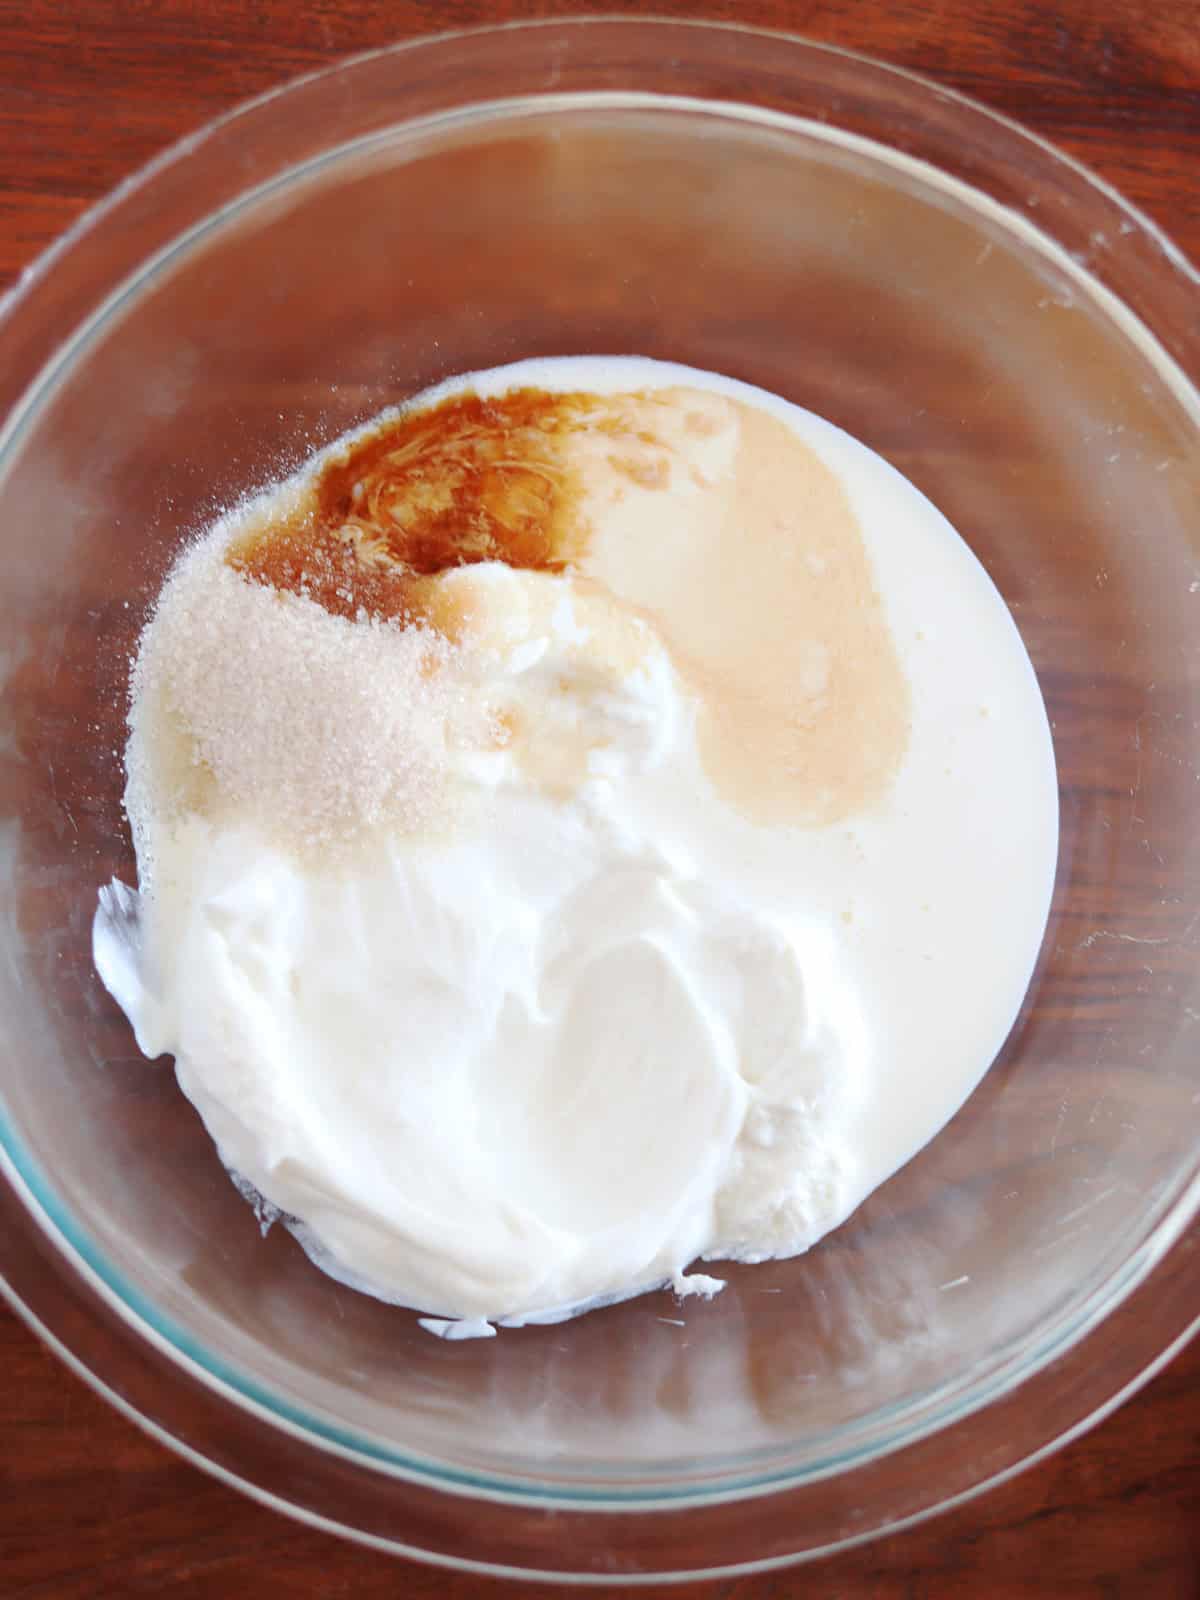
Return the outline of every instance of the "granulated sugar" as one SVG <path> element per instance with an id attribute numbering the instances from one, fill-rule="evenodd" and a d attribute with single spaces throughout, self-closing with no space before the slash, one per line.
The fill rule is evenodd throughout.
<path id="1" fill-rule="evenodd" d="M 195 812 L 252 819 L 287 846 L 303 849 L 327 847 L 382 823 L 405 833 L 433 821 L 442 800 L 446 728 L 461 698 L 453 647 L 427 628 L 365 617 L 353 621 L 331 614 L 313 601 L 248 580 L 225 564 L 229 525 L 220 525 L 183 556 L 167 582 L 141 642 L 133 676 L 129 773 L 136 806 L 160 817 Z"/>

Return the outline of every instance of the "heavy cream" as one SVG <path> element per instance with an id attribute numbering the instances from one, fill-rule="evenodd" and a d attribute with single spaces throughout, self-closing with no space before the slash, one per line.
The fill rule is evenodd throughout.
<path id="1" fill-rule="evenodd" d="M 295 480 L 223 520 L 176 567 L 145 633 L 135 671 L 127 791 L 141 890 L 106 889 L 96 918 L 95 961 L 149 1056 L 169 1052 L 228 1169 L 285 1216 L 314 1261 L 349 1283 L 428 1313 L 427 1325 L 452 1337 L 571 1312 L 667 1282 L 713 1293 L 720 1280 L 686 1270 L 700 1258 L 757 1260 L 806 1250 L 936 1132 L 985 1072 L 1018 1012 L 1044 929 L 1056 856 L 1056 783 L 1047 723 L 1032 669 L 1004 604 L 963 542 L 914 488 L 860 443 L 776 398 L 708 374 L 639 360 L 575 358 L 521 365 L 459 381 L 328 451 Z"/>

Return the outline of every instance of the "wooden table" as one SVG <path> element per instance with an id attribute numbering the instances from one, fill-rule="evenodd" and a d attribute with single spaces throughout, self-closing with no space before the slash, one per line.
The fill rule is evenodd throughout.
<path id="1" fill-rule="evenodd" d="M 0 0 L 0 291 L 88 205 L 167 144 L 245 97 L 342 56 L 415 33 L 503 18 L 591 10 L 571 0 L 391 0 L 156 0 Z M 10 1600 L 78 1600 L 150 1593 L 199 1597 L 464 1596 L 500 1592 L 492 1582 L 400 1563 L 301 1528 L 252 1504 L 162 1450 L 67 1374 L 15 1318 L 0 1309 L 0 1592 Z M 926 73 L 1026 122 L 1089 163 L 1167 227 L 1192 258 L 1200 258 L 1200 35 L 1193 0 L 707 0 L 656 0 L 652 10 L 774 25 L 871 52 Z M 1039 1468 L 926 1526 L 814 1567 L 767 1577 L 685 1587 L 675 1593 L 742 1600 L 797 1594 L 837 1596 L 1078 1595 L 1200 1596 L 1200 1345 L 1199 1341 L 1118 1414 Z M 609 12 L 638 12 L 639 0 L 606 0 Z"/>

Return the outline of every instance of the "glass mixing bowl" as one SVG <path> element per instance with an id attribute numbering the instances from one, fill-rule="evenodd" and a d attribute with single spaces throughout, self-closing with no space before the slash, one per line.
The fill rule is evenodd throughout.
<path id="1" fill-rule="evenodd" d="M 0 1266 L 27 1317 L 78 1371 L 180 1450 L 274 1505 L 387 1548 L 483 1569 L 612 1581 L 745 1568 L 819 1553 L 906 1522 L 1009 1472 L 1101 1413 L 1185 1337 L 1200 1309 L 1186 1228 L 1200 1200 L 1200 552 L 1197 277 L 1159 232 L 1103 185 L 1011 124 L 917 78 L 823 46 L 720 26 L 603 20 L 493 30 L 406 45 L 306 79 L 213 125 L 119 191 L 38 265 L 6 306 L 0 331 L 0 496 L 5 580 L 0 598 L 0 871 L 3 879 Z M 764 386 L 840 424 L 897 465 L 953 520 L 1009 601 L 1041 678 L 1056 738 L 1063 806 L 1060 875 L 1042 960 L 1014 1036 L 979 1091 L 933 1144 L 807 1257 L 739 1270 L 711 1305 L 650 1296 L 564 1324 L 451 1345 L 319 1274 L 281 1228 L 264 1239 L 165 1064 L 146 1064 L 91 968 L 88 931 L 99 884 L 132 873 L 119 768 L 129 651 L 172 556 L 217 507 L 293 466 L 319 443 L 442 376 L 534 354 L 630 351 L 713 369 Z"/>

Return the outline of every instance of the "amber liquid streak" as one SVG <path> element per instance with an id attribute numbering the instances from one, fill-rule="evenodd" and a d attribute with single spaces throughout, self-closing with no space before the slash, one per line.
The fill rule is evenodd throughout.
<path id="1" fill-rule="evenodd" d="M 619 408 L 601 397 L 521 389 L 490 400 L 469 392 L 389 420 L 325 462 L 296 515 L 252 529 L 232 545 L 227 560 L 249 577 L 281 590 L 307 595 L 333 613 L 353 617 L 360 612 L 408 621 L 425 615 L 431 590 L 424 580 L 451 569 L 494 560 L 523 570 L 562 573 L 581 556 L 587 534 L 578 511 L 582 488 L 564 455 L 563 438 L 582 429 L 602 431 L 618 442 L 624 430 Z"/>
<path id="2" fill-rule="evenodd" d="M 595 582 L 654 629 L 699 701 L 698 737 L 702 764 L 721 796 L 744 816 L 766 825 L 828 825 L 869 808 L 886 796 L 904 757 L 910 726 L 909 691 L 853 511 L 838 476 L 784 422 L 754 407 L 687 389 L 607 396 L 525 388 L 488 400 L 469 392 L 389 419 L 326 461 L 291 515 L 266 519 L 234 542 L 226 559 L 255 581 L 308 596 L 332 612 L 426 623 L 456 638 L 462 626 L 461 595 L 450 605 L 438 575 L 483 562 Z M 732 470 L 687 509 L 672 492 L 672 474 L 688 444 L 724 427 L 737 430 Z"/>

